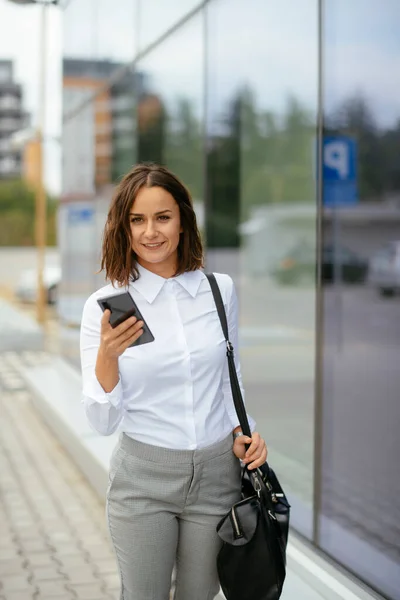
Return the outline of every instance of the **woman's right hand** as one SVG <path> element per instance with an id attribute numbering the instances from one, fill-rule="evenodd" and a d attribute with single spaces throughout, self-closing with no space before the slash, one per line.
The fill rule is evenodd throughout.
<path id="1" fill-rule="evenodd" d="M 118 358 L 125 350 L 143 334 L 143 321 L 139 321 L 134 316 L 129 318 L 114 328 L 110 325 L 110 310 L 106 309 L 102 316 L 101 322 L 100 345 L 101 353 L 106 357 L 112 359 Z"/>

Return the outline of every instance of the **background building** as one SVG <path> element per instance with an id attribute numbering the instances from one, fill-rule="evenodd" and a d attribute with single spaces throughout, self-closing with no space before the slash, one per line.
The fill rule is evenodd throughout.
<path id="1" fill-rule="evenodd" d="M 173 4 L 156 0 L 78 1 L 69 4 L 65 14 L 64 198 L 60 209 L 60 242 L 64 272 L 59 311 L 66 326 L 64 352 L 78 366 L 78 327 L 85 298 L 105 281 L 98 271 L 101 234 L 114 184 L 136 161 L 161 161 L 177 173 L 191 189 L 207 250 L 207 269 L 232 274 L 240 297 L 241 360 L 249 410 L 269 443 L 271 461 L 281 477 L 293 504 L 293 527 L 333 559 L 391 600 L 400 600 L 400 518 L 398 462 L 400 457 L 399 349 L 400 343 L 400 303 L 389 287 L 371 276 L 377 259 L 383 271 L 400 236 L 400 103 L 397 92 L 400 85 L 400 4 L 391 0 L 372 0 L 282 0 L 271 4 L 261 0 L 176 0 Z"/>
<path id="2" fill-rule="evenodd" d="M 12 134 L 26 126 L 27 119 L 23 109 L 22 90 L 21 86 L 13 80 L 13 64 L 11 60 L 0 60 L 0 178 L 17 178 L 21 176 L 22 172 L 22 166 L 21 153 L 13 148 L 11 144 L 11 138 Z"/>

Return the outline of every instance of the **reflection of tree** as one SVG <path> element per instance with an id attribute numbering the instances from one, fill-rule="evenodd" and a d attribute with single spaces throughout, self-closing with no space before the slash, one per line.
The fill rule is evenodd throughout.
<path id="1" fill-rule="evenodd" d="M 166 112 L 160 97 L 155 94 L 147 93 L 142 95 L 138 103 L 137 110 L 138 142 L 138 157 L 139 161 L 151 161 L 159 163 L 163 163 L 163 156 L 165 132 L 165 126 L 167 119 Z"/>
<path id="2" fill-rule="evenodd" d="M 179 176 L 189 188 L 194 199 L 203 199 L 203 179 L 204 171 L 202 166 L 203 156 L 202 134 L 201 125 L 190 100 L 186 98 L 178 98 L 174 110 L 169 112 L 168 119 L 167 141 L 165 151 L 165 161 L 169 168 Z"/>
<path id="3" fill-rule="evenodd" d="M 315 129 L 311 118 L 301 105 L 293 98 L 288 99 L 286 110 L 281 118 L 270 111 L 257 109 L 255 96 L 250 88 L 245 88 L 239 92 L 231 102 L 226 118 L 221 122 L 223 134 L 219 136 L 213 136 L 208 154 L 208 200 L 211 210 L 208 220 L 208 244 L 219 246 L 235 246 L 239 243 L 238 232 L 239 215 L 242 220 L 248 218 L 252 207 L 266 204 L 299 201 L 312 201 L 315 196 L 312 165 L 315 140 Z"/>
<path id="4" fill-rule="evenodd" d="M 239 243 L 239 236 L 238 229 L 240 202 L 240 142 L 241 120 L 241 99 L 238 95 L 229 105 L 226 118 L 218 124 L 223 132 L 209 140 L 207 158 L 207 246 L 212 247 L 237 247 Z"/>
<path id="5" fill-rule="evenodd" d="M 170 106 L 166 107 L 158 95 L 148 93 L 141 98 L 137 108 L 138 130 L 138 161 L 151 161 L 166 165 L 181 178 L 188 187 L 194 199 L 202 199 L 204 173 L 202 165 L 203 152 L 201 124 L 189 99 L 185 98 L 177 98 Z"/>
<path id="6" fill-rule="evenodd" d="M 242 190 L 242 204 L 245 218 L 250 207 L 263 204 L 299 201 L 312 201 L 315 194 L 314 189 L 312 165 L 313 157 L 313 146 L 315 142 L 315 126 L 311 117 L 295 98 L 289 98 L 282 118 L 270 111 L 257 110 L 255 97 L 250 89 L 245 89 L 242 95 L 242 132 L 241 155 Z"/>

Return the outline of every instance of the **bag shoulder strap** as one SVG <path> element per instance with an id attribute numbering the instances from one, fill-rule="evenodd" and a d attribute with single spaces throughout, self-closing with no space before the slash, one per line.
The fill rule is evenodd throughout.
<path id="1" fill-rule="evenodd" d="M 220 289 L 217 282 L 214 274 L 205 274 L 210 284 L 219 317 L 221 325 L 226 341 L 230 343 L 229 338 L 228 326 L 226 313 L 221 294 Z"/>
<path id="2" fill-rule="evenodd" d="M 251 437 L 251 432 L 243 399 L 238 379 L 234 358 L 234 349 L 232 344 L 229 339 L 229 331 L 226 313 L 221 294 L 217 281 L 214 274 L 205 274 L 209 282 L 216 306 L 221 325 L 227 345 L 227 355 L 230 379 L 233 401 L 240 425 L 244 434 Z"/>

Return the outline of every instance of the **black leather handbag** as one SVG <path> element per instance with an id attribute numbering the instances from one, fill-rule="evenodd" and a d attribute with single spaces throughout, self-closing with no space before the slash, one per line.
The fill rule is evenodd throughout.
<path id="1" fill-rule="evenodd" d="M 254 471 L 243 467 L 241 486 L 241 501 L 235 503 L 217 526 L 217 532 L 223 543 L 217 559 L 217 565 L 221 587 L 227 600 L 278 600 L 281 596 L 286 573 L 286 550 L 289 526 L 290 506 L 286 497 L 273 470 L 266 463 Z M 220 291 L 214 274 L 207 274 L 216 305 L 226 341 L 230 380 L 235 407 L 243 433 L 251 438 L 251 433 L 237 375 L 234 359 L 234 350 L 229 338 L 227 319 Z"/>

